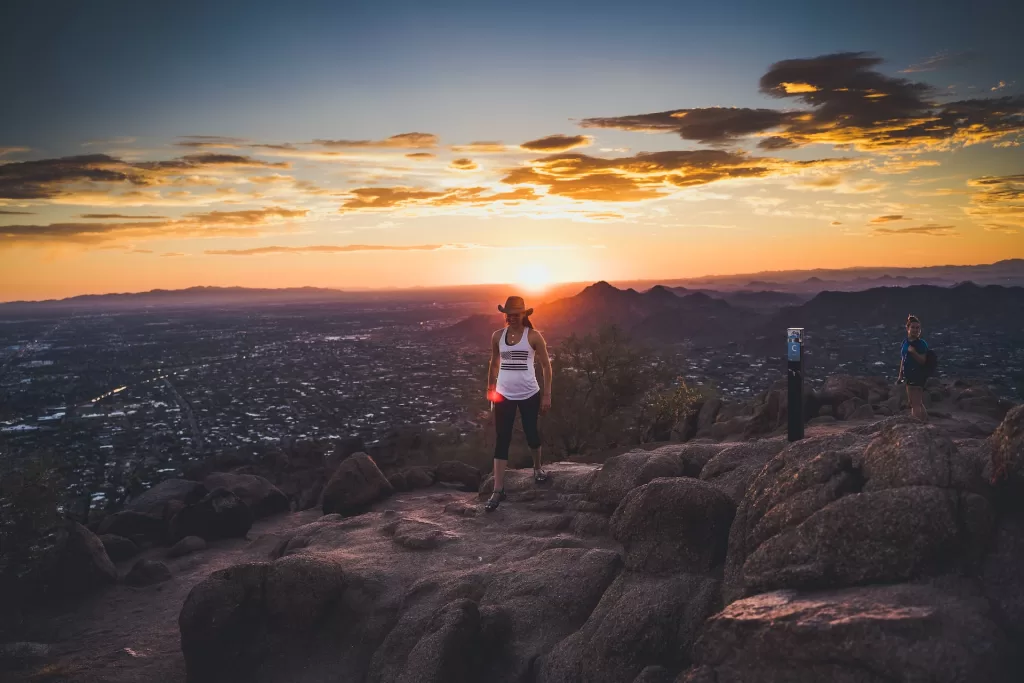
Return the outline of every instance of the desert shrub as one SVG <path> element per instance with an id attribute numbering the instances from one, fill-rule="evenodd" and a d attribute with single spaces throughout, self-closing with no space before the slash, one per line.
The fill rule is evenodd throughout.
<path id="1" fill-rule="evenodd" d="M 635 427 L 638 443 L 670 440 L 674 426 L 693 415 L 710 390 L 689 386 L 681 377 L 674 387 L 651 389 L 643 395 L 636 410 Z"/>

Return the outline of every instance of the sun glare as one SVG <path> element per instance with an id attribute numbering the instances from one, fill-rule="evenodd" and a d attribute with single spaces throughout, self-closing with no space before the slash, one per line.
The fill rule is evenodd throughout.
<path id="1" fill-rule="evenodd" d="M 545 265 L 537 263 L 532 263 L 525 266 L 519 271 L 518 284 L 528 291 L 539 292 L 545 290 L 551 283 L 551 273 Z"/>

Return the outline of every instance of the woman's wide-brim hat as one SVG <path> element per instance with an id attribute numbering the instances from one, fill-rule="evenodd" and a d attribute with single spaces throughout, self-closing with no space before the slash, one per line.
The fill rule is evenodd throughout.
<path id="1" fill-rule="evenodd" d="M 523 298 L 518 296 L 511 296 L 507 298 L 504 306 L 498 304 L 498 309 L 501 313 L 508 314 L 514 314 L 518 313 L 527 316 L 532 315 L 534 308 L 526 308 L 526 306 Z"/>

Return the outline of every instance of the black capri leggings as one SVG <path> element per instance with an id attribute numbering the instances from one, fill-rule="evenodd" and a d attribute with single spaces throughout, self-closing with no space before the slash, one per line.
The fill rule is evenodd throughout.
<path id="1" fill-rule="evenodd" d="M 494 458 L 500 460 L 508 460 L 509 448 L 511 442 L 517 408 L 520 412 L 522 425 L 530 448 L 535 450 L 541 446 L 541 440 L 538 428 L 538 419 L 540 407 L 540 391 L 528 398 L 520 400 L 511 400 L 502 397 L 494 403 L 494 413 L 497 438 L 496 442 Z"/>

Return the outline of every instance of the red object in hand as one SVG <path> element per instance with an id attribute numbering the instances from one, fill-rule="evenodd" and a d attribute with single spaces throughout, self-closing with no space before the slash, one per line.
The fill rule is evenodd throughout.
<path id="1" fill-rule="evenodd" d="M 503 400 L 503 396 L 494 389 L 491 389 L 487 391 L 488 400 L 492 402 L 499 402 Z"/>

